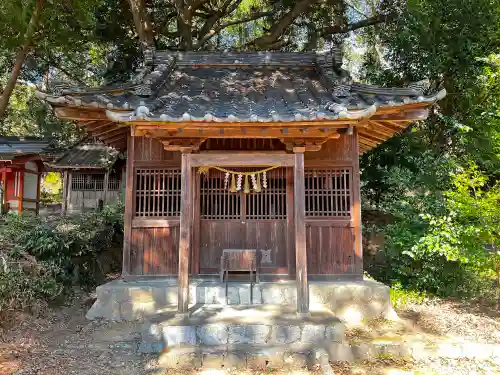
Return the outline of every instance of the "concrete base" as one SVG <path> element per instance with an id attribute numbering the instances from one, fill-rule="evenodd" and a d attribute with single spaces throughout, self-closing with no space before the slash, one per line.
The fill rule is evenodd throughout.
<path id="1" fill-rule="evenodd" d="M 161 313 L 175 311 L 177 304 L 177 281 L 170 279 L 153 279 L 155 280 L 131 281 L 114 280 L 97 288 L 97 300 L 87 314 L 89 320 L 100 318 L 117 321 L 122 320 L 126 321 L 143 320 Z M 354 323 L 381 317 L 391 318 L 395 315 L 390 302 L 389 288 L 383 284 L 370 280 L 360 281 L 309 281 L 309 298 L 311 307 L 318 305 L 324 306 L 329 309 L 342 321 Z M 230 283 L 228 289 L 227 302 L 224 285 L 217 282 L 210 282 L 199 280 L 190 280 L 189 295 L 190 306 L 202 304 L 209 305 L 281 305 L 296 306 L 296 285 L 294 281 L 272 282 L 263 282 L 253 285 L 253 293 L 250 293 L 250 285 L 246 283 Z"/>

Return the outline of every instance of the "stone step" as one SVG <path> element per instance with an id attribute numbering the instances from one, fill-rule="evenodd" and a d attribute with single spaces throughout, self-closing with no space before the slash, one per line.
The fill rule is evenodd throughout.
<path id="1" fill-rule="evenodd" d="M 238 345 L 220 346 L 180 346 L 163 351 L 160 355 L 158 363 L 161 368 L 190 369 L 194 368 L 217 369 L 242 369 L 246 368 L 258 370 L 279 369 L 287 368 L 288 369 L 312 368 L 315 364 L 327 363 L 328 356 L 325 350 L 321 348 L 316 348 L 310 345 L 279 345 L 269 346 L 236 344 Z"/>
<path id="2" fill-rule="evenodd" d="M 204 325 L 169 326 L 152 325 L 142 335 L 139 349 L 140 353 L 157 353 L 170 348 L 182 345 L 193 345 L 218 346 L 232 344 L 265 345 L 294 344 L 300 342 L 311 345 L 321 345 L 332 342 L 341 342 L 343 338 L 343 327 L 339 325 L 328 325 L 306 324 L 295 326 L 264 324 L 245 325 L 241 324 L 208 324 Z"/>
<path id="3" fill-rule="evenodd" d="M 300 343 L 311 346 L 343 341 L 344 333 L 344 324 L 338 320 L 330 310 L 319 307 L 312 309 L 309 317 L 297 317 L 294 307 L 277 305 L 237 306 L 222 306 L 204 305 L 193 311 L 189 318 L 180 318 L 170 314 L 157 316 L 144 324 L 139 351 L 144 353 L 151 352 L 159 352 L 173 347 L 191 345 L 215 346 L 236 345 L 264 345 L 271 346 L 296 344 Z"/>

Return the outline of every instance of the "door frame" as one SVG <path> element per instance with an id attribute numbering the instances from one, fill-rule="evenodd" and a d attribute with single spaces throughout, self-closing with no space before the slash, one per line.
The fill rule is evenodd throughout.
<path id="1" fill-rule="evenodd" d="M 222 166 L 231 167 L 272 165 L 274 166 L 283 167 L 292 171 L 295 166 L 295 155 L 282 152 L 234 152 L 229 151 L 225 152 L 201 152 L 197 154 L 187 154 L 191 168 L 196 168 L 204 166 Z M 190 272 L 191 275 L 200 275 L 200 225 L 201 221 L 200 210 L 200 178 L 195 172 L 192 180 L 193 198 L 192 222 L 193 224 L 191 233 L 192 241 L 191 261 Z M 294 243 L 287 241 L 286 245 L 287 249 L 286 255 L 288 264 L 292 263 L 291 253 L 295 254 L 294 247 Z M 292 215 L 287 218 L 287 223 L 293 224 L 293 210 L 289 212 L 289 186 L 287 183 L 287 216 Z M 287 238 L 293 234 L 293 226 L 287 226 Z M 293 271 L 289 265 L 288 271 L 291 276 Z M 291 194 L 293 200 L 293 180 Z"/>

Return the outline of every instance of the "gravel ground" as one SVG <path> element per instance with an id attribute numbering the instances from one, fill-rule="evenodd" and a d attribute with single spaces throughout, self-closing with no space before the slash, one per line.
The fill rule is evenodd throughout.
<path id="1" fill-rule="evenodd" d="M 444 301 L 435 299 L 420 305 L 412 305 L 408 306 L 403 310 L 397 312 L 401 317 L 409 319 L 414 322 L 415 326 L 429 333 L 437 335 L 447 335 L 479 343 L 500 344 L 500 311 L 489 309 L 483 306 L 466 304 L 453 301 Z"/>
<path id="2" fill-rule="evenodd" d="M 88 322 L 84 316 L 89 306 L 77 301 L 73 306 L 66 307 L 49 312 L 42 318 L 32 318 L 20 317 L 16 326 L 0 333 L 0 375 L 12 374 L 27 375 L 35 374 L 48 375 L 78 374 L 83 375 L 147 375 L 171 374 L 220 375 L 227 374 L 254 375 L 262 372 L 240 371 L 203 371 L 197 370 L 180 372 L 176 370 L 165 371 L 158 368 L 156 356 L 145 356 L 134 354 L 139 338 L 140 325 L 132 323 Z M 405 321 L 410 322 L 414 329 L 438 336 L 450 335 L 476 342 L 500 344 L 500 320 L 498 312 L 486 311 L 474 306 L 467 306 L 452 302 L 436 301 L 422 305 L 411 306 L 399 312 Z M 486 361 L 436 358 L 417 362 L 381 358 L 376 361 L 353 364 L 341 363 L 332 363 L 332 367 L 336 375 L 419 375 L 428 374 L 487 375 L 500 374 L 500 367 L 496 364 Z M 303 375 L 319 374 L 319 371 L 299 371 L 291 372 L 280 370 L 265 373 Z"/>
<path id="3" fill-rule="evenodd" d="M 379 337 L 390 336 L 408 337 L 417 335 L 424 340 L 436 343 L 451 338 L 459 342 L 467 341 L 476 343 L 500 345 L 500 312 L 482 306 L 459 303 L 455 301 L 434 299 L 418 305 L 409 305 L 397 312 L 402 322 L 374 321 L 362 327 L 347 330 L 346 335 L 350 340 L 369 341 Z M 485 361 L 462 358 L 446 358 L 434 357 L 419 361 L 385 358 L 359 363 L 348 363 L 340 362 L 330 363 L 336 375 L 496 375 L 500 374 L 500 359 L 496 358 L 489 361 Z"/>
<path id="4" fill-rule="evenodd" d="M 482 361 L 481 362 L 464 359 L 447 359 L 440 358 L 430 360 L 415 362 L 411 361 L 388 359 L 382 359 L 374 361 L 368 361 L 361 363 L 346 363 L 342 362 L 332 363 L 331 366 L 336 375 L 498 375 L 500 368 L 491 363 Z"/>

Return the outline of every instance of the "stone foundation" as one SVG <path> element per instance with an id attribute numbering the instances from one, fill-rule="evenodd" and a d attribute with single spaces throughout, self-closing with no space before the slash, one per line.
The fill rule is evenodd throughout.
<path id="1" fill-rule="evenodd" d="M 163 312 L 174 311 L 177 304 L 177 287 L 176 280 L 157 279 L 141 281 L 128 281 L 116 280 L 97 287 L 97 300 L 86 315 L 89 320 L 100 318 L 117 321 L 121 320 L 130 321 L 146 319 Z M 395 315 L 390 302 L 388 287 L 380 283 L 370 280 L 361 281 L 309 281 L 310 305 L 322 305 L 329 309 L 342 321 L 354 322 L 381 317 L 391 318 Z M 208 305 L 258 305 L 267 304 L 296 306 L 296 285 L 294 281 L 274 282 L 263 282 L 253 285 L 252 294 L 248 283 L 230 283 L 228 289 L 227 303 L 224 285 L 219 283 L 195 280 L 190 280 L 190 306 L 201 304 Z"/>

